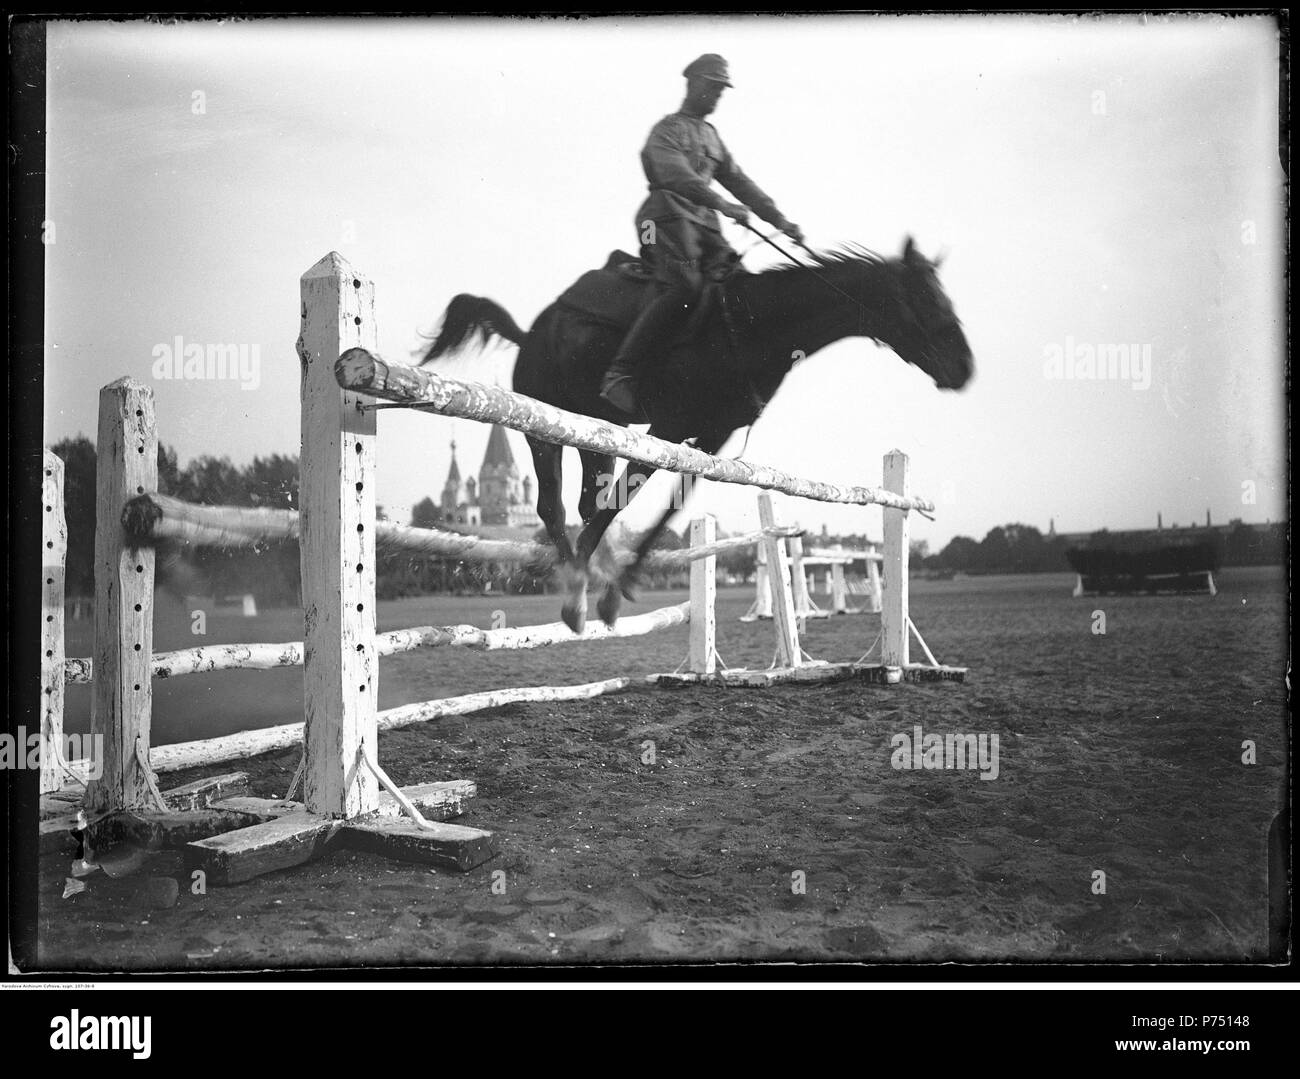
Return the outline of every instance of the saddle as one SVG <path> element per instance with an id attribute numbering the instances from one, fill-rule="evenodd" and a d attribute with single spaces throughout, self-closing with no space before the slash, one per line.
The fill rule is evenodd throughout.
<path id="1" fill-rule="evenodd" d="M 647 261 L 620 250 L 614 250 L 602 268 L 586 272 L 558 298 L 557 303 L 598 323 L 626 333 L 654 294 L 654 273 Z M 737 262 L 710 275 L 701 297 L 681 331 L 675 335 L 673 343 L 693 341 L 703 335 L 712 319 L 720 313 L 729 331 L 731 326 L 728 282 L 738 273 L 747 273 Z"/>

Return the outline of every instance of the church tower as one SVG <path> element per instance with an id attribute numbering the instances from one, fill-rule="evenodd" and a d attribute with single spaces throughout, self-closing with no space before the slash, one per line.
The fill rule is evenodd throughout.
<path id="1" fill-rule="evenodd" d="M 479 477 L 478 491 L 484 524 L 512 526 L 531 526 L 538 523 L 530 503 L 531 485 L 522 479 L 507 438 L 505 428 L 496 423 L 492 428 Z"/>
<path id="2" fill-rule="evenodd" d="M 456 449 L 456 444 L 454 439 L 450 442 L 451 450 L 451 463 L 448 475 L 444 484 L 440 500 L 440 507 L 443 520 L 450 521 L 455 521 L 461 500 L 461 477 L 455 453 Z"/>

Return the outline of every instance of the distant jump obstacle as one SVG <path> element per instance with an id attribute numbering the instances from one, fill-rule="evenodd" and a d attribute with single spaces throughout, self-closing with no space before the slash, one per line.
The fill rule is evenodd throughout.
<path id="1" fill-rule="evenodd" d="M 803 587 L 796 586 L 796 615 L 801 621 L 810 618 L 825 618 L 835 614 L 880 613 L 882 608 L 882 591 L 880 569 L 884 557 L 873 547 L 864 551 L 844 549 L 813 549 L 808 553 L 802 552 L 802 539 L 797 537 L 788 544 L 788 572 L 809 571 L 824 567 L 826 571 L 826 591 L 831 595 L 831 611 L 822 610 L 812 599 L 811 573 L 806 574 Z M 739 621 L 748 622 L 773 618 L 772 592 L 765 552 L 760 548 L 757 553 L 755 580 L 756 584 L 755 600 Z M 866 564 L 866 581 L 849 581 L 845 568 L 861 562 Z M 850 594 L 865 595 L 869 600 L 866 608 L 850 608 L 848 598 Z"/>
<path id="2" fill-rule="evenodd" d="M 377 359 L 373 287 L 332 252 L 302 278 L 303 322 L 298 348 L 302 365 L 301 516 L 293 511 L 194 506 L 157 494 L 157 438 L 151 389 L 127 378 L 101 390 L 98 441 L 94 656 L 86 661 L 63 657 L 63 558 L 66 546 L 58 459 L 47 452 L 42 677 L 42 788 L 62 811 L 42 823 L 42 839 L 60 837 L 77 807 L 93 816 L 92 838 L 184 845 L 191 868 L 203 869 L 212 883 L 231 883 L 309 861 L 335 843 L 426 864 L 467 870 L 495 856 L 493 833 L 448 823 L 477 791 L 472 781 L 456 780 L 398 789 L 378 764 L 378 731 L 521 700 L 581 699 L 627 689 L 630 677 L 579 686 L 507 689 L 377 711 L 379 657 L 423 647 L 522 648 L 635 635 L 689 622 L 690 644 L 683 670 L 646 679 L 656 684 L 703 683 L 743 686 L 851 679 L 880 683 L 964 679 L 965 669 L 938 665 L 908 615 L 908 513 L 934 507 L 909 493 L 906 454 L 887 454 L 882 489 L 830 485 L 672 444 L 504 391 Z M 812 660 L 800 646 L 795 590 L 805 587 L 797 536 L 775 524 L 769 495 L 760 497 L 760 532 L 718 541 L 711 516 L 691 522 L 691 548 L 653 554 L 653 564 L 691 566 L 691 601 L 572 634 L 561 624 L 505 630 L 440 626 L 376 633 L 376 551 L 390 546 L 428 555 L 545 563 L 554 549 L 393 525 L 375 519 L 376 398 L 403 407 L 495 423 L 563 445 L 592 449 L 684 473 L 826 501 L 885 507 L 881 633 L 859 660 L 847 664 Z M 305 640 L 275 645 L 215 645 L 169 653 L 152 652 L 153 545 L 161 540 L 242 546 L 293 537 L 300 543 Z M 236 668 L 263 668 L 304 666 L 304 723 L 151 749 L 152 678 Z M 766 562 L 776 631 L 776 659 L 767 671 L 719 669 L 714 606 L 718 552 L 757 544 Z M 238 772 L 162 792 L 158 772 L 215 763 L 297 745 L 304 749 L 286 799 L 250 799 L 245 775 Z M 86 783 L 84 797 L 63 782 L 87 766 L 61 758 L 63 685 L 79 681 L 93 684 L 92 735 L 104 745 L 99 777 Z M 915 635 L 929 663 L 910 662 L 910 636 Z"/>

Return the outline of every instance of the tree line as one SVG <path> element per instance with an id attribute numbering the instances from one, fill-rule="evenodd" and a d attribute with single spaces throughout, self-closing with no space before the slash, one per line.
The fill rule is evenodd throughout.
<path id="1" fill-rule="evenodd" d="M 267 606 L 292 606 L 300 604 L 299 548 L 295 540 L 253 547 L 224 549 L 165 543 L 158 545 L 157 585 L 179 596 L 234 597 L 250 593 Z M 158 446 L 158 491 L 196 504 L 299 509 L 299 462 L 297 456 L 272 455 L 238 468 L 227 458 L 201 456 L 180 468 L 174 448 Z M 966 536 L 955 536 L 939 553 L 931 555 L 924 540 L 911 545 L 912 567 L 923 572 L 978 574 L 1070 572 L 1065 553 L 1071 543 L 1059 536 L 1045 536 L 1033 526 L 1016 523 L 996 526 L 980 542 Z M 480 563 L 417 556 L 399 552 L 381 552 L 377 560 L 377 595 L 386 598 L 449 592 L 478 594 L 488 590 L 513 593 L 540 593 L 552 587 L 546 567 Z M 65 509 L 68 531 L 66 590 L 69 597 L 93 596 L 96 455 L 94 443 L 83 436 L 62 441 L 52 448 L 65 464 Z M 1117 547 L 1192 539 L 1214 544 L 1222 565 L 1280 564 L 1288 557 L 1285 525 L 1251 526 L 1236 522 L 1228 529 L 1181 529 L 1118 536 L 1101 529 L 1090 536 L 1087 547 Z M 741 581 L 752 579 L 757 566 L 753 547 L 727 551 L 717 557 L 719 571 Z M 410 523 L 417 527 L 443 527 L 437 505 L 428 497 L 413 507 Z M 688 570 L 649 572 L 646 588 L 685 588 Z M 688 545 L 689 523 L 679 533 L 666 529 L 654 546 L 675 550 Z M 817 543 L 863 548 L 867 541 L 863 535 L 816 536 Z M 543 528 L 532 537 L 539 542 L 549 542 Z M 380 506 L 376 517 L 388 520 Z M 580 525 L 570 527 L 574 540 Z"/>

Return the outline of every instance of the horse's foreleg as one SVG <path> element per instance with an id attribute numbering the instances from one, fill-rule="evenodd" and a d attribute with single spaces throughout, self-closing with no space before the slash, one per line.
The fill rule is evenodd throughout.
<path id="1" fill-rule="evenodd" d="M 598 507 L 584 526 L 577 543 L 577 558 L 585 565 L 599 545 L 609 527 L 622 509 L 626 507 L 657 469 L 637 462 L 630 462 L 618 481 L 602 490 L 596 502 Z M 618 586 L 612 585 L 605 589 L 598 610 L 604 622 L 612 627 L 617 620 L 621 597 Z"/>
<path id="2" fill-rule="evenodd" d="M 599 605 L 603 617 L 606 609 L 617 611 L 623 597 L 632 602 L 637 598 L 636 592 L 641 583 L 640 571 L 644 560 L 666 528 L 670 520 L 682 507 L 689 485 L 685 477 L 677 477 L 677 486 L 672 499 L 651 528 L 645 531 L 634 550 L 632 560 L 621 568 L 616 580 L 607 585 Z"/>
<path id="3" fill-rule="evenodd" d="M 622 597 L 635 602 L 637 589 L 640 583 L 640 572 L 643 563 L 675 513 L 682 509 L 694 486 L 694 477 L 678 474 L 672 500 L 653 526 L 643 534 L 635 549 L 632 561 L 622 568 L 617 581 L 607 586 L 598 605 L 602 617 L 609 624 L 613 624 L 606 615 L 606 611 L 612 611 L 615 619 Z M 725 442 L 727 437 L 717 432 L 696 438 L 696 446 L 706 453 L 715 454 Z"/>

